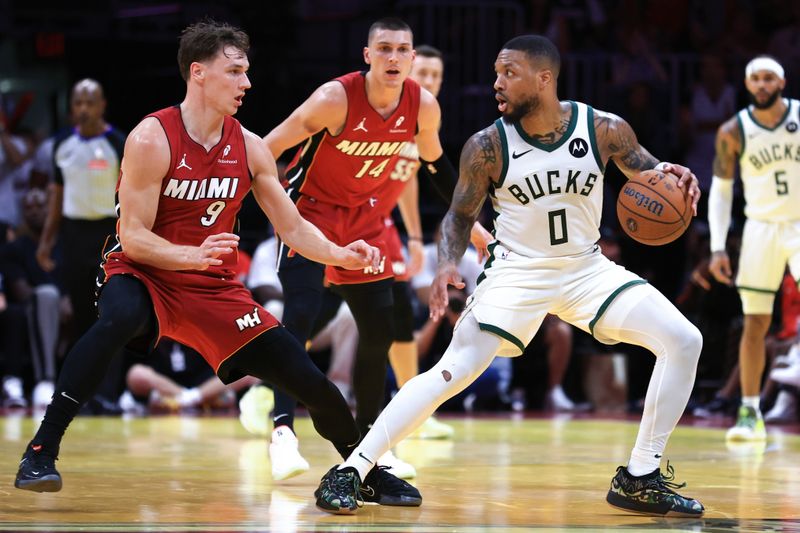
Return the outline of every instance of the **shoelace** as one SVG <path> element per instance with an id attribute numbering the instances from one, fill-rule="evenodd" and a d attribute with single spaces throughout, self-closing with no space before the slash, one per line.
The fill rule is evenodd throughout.
<path id="1" fill-rule="evenodd" d="M 653 480 L 658 488 L 664 488 L 671 493 L 676 494 L 675 490 L 686 486 L 686 482 L 680 483 L 672 482 L 675 478 L 674 468 L 667 460 L 667 464 L 666 468 L 667 474 L 665 475 L 659 472 L 659 475 Z"/>

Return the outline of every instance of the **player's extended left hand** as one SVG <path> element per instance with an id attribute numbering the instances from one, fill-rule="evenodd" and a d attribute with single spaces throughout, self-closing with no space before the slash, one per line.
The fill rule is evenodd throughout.
<path id="1" fill-rule="evenodd" d="M 697 216 L 697 207 L 701 194 L 697 178 L 692 171 L 688 168 L 678 164 L 663 162 L 660 168 L 664 172 L 668 172 L 678 177 L 678 188 L 685 188 L 690 198 L 694 216 Z"/>
<path id="2" fill-rule="evenodd" d="M 478 255 L 478 262 L 482 263 L 489 257 L 488 246 L 494 239 L 491 233 L 486 230 L 479 222 L 475 222 L 470 233 L 470 241 L 476 248 Z"/>
<path id="3" fill-rule="evenodd" d="M 449 302 L 448 291 L 447 286 L 451 285 L 459 289 L 463 289 L 465 285 L 456 265 L 452 263 L 446 263 L 439 266 L 435 277 L 431 286 L 429 301 L 430 318 L 437 320 L 441 318 L 444 314 Z"/>
<path id="4" fill-rule="evenodd" d="M 370 245 L 362 240 L 357 240 L 340 249 L 342 254 L 337 266 L 350 270 L 358 270 L 371 267 L 374 273 L 380 269 L 381 253 L 379 249 Z"/>

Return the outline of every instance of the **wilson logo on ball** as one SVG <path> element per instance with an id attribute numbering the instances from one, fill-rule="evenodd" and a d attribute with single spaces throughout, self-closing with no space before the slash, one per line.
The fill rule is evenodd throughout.
<path id="1" fill-rule="evenodd" d="M 635 205 L 643 207 L 651 213 L 659 217 L 663 215 L 664 204 L 641 192 L 637 191 L 633 188 L 626 185 L 623 190 L 623 193 L 627 196 L 632 197 L 635 201 Z"/>

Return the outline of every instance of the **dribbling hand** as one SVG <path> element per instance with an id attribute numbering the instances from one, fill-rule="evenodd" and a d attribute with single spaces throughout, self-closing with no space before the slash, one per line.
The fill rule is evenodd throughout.
<path id="1" fill-rule="evenodd" d="M 221 233 L 207 237 L 199 247 L 193 248 L 188 261 L 189 265 L 188 269 L 199 270 L 205 270 L 212 266 L 220 266 L 224 261 L 218 257 L 231 253 L 238 247 L 239 241 L 239 236 L 231 233 Z"/>
<path id="2" fill-rule="evenodd" d="M 732 271 L 728 254 L 724 251 L 716 251 L 718 252 L 713 252 L 709 266 L 709 270 L 716 280 L 727 285 L 732 285 Z"/>
<path id="3" fill-rule="evenodd" d="M 336 265 L 349 270 L 358 270 L 371 267 L 374 272 L 378 272 L 380 267 L 381 253 L 379 249 L 368 244 L 362 240 L 357 240 L 342 248 L 342 256 Z"/>
<path id="4" fill-rule="evenodd" d="M 439 267 L 432 284 L 429 299 L 429 303 L 430 317 L 435 320 L 440 319 L 444 314 L 449 301 L 447 285 L 451 285 L 459 289 L 463 289 L 465 285 L 462 278 L 457 269 L 456 264 L 448 263 Z"/>
<path id="5" fill-rule="evenodd" d="M 694 216 L 697 216 L 697 207 L 701 194 L 696 176 L 689 168 L 676 164 L 663 162 L 660 168 L 661 171 L 671 173 L 678 178 L 678 187 L 686 190 L 690 198 Z"/>

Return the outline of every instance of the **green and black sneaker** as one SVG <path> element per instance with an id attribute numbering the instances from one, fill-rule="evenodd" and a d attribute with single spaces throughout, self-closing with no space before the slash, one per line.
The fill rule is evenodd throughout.
<path id="1" fill-rule="evenodd" d="M 361 482 L 358 471 L 350 466 L 339 471 L 337 464 L 321 478 L 321 483 L 314 493 L 317 507 L 324 511 L 335 514 L 354 514 L 362 502 L 359 493 Z"/>
<path id="2" fill-rule="evenodd" d="M 606 499 L 611 506 L 629 512 L 666 517 L 701 517 L 704 512 L 704 506 L 697 500 L 682 496 L 673 490 L 685 487 L 685 483 L 679 484 L 672 482 L 674 478 L 674 468 L 667 463 L 667 476 L 663 475 L 658 468 L 652 472 L 643 476 L 637 477 L 632 476 L 623 465 L 617 468 L 617 472 L 613 479 Z"/>

